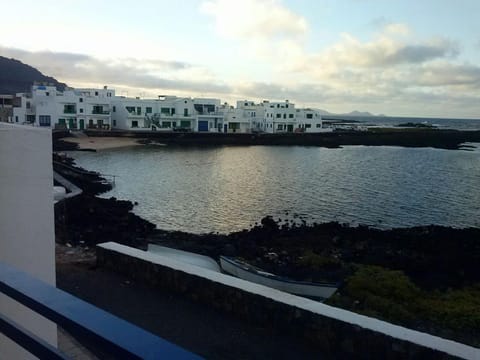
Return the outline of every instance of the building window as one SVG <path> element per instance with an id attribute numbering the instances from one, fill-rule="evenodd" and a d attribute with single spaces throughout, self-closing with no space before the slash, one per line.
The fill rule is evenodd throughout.
<path id="1" fill-rule="evenodd" d="M 116 126 L 116 120 L 113 120 L 113 126 Z"/>
<path id="2" fill-rule="evenodd" d="M 82 109 L 81 107 L 79 110 L 80 113 L 83 113 L 84 111 L 83 107 Z"/>
<path id="3" fill-rule="evenodd" d="M 103 114 L 105 113 L 103 109 L 103 106 L 99 105 L 94 105 L 96 106 L 93 106 L 92 114 Z"/>
<path id="4" fill-rule="evenodd" d="M 134 128 L 138 128 L 138 121 L 134 120 L 133 122 L 132 120 L 132 124 L 131 127 Z"/>
<path id="5" fill-rule="evenodd" d="M 98 91 L 95 91 L 95 96 L 98 96 Z"/>
<path id="6" fill-rule="evenodd" d="M 111 93 L 109 91 L 107 94 L 107 97 L 111 97 Z"/>
<path id="7" fill-rule="evenodd" d="M 112 108 L 113 113 L 114 112 L 116 112 L 116 108 L 114 105 Z"/>
<path id="8" fill-rule="evenodd" d="M 26 103 L 26 108 L 29 109 L 30 109 L 31 105 L 31 104 L 28 100 Z"/>
<path id="9" fill-rule="evenodd" d="M 283 130 L 283 125 L 282 124 L 278 124 L 277 129 L 278 130 Z"/>
<path id="10" fill-rule="evenodd" d="M 39 115 L 39 125 L 42 126 L 50 126 L 51 124 L 51 116 L 49 115 Z"/>
<path id="11" fill-rule="evenodd" d="M 289 114 L 289 118 L 294 118 L 294 114 Z"/>
<path id="12" fill-rule="evenodd" d="M 276 114 L 276 118 L 281 118 L 281 114 Z"/>
<path id="13" fill-rule="evenodd" d="M 184 116 L 189 116 L 188 112 L 188 108 L 184 108 Z"/>
<path id="14" fill-rule="evenodd" d="M 306 129 L 311 128 L 311 124 L 305 124 L 305 127 Z"/>
<path id="15" fill-rule="evenodd" d="M 287 108 L 290 106 L 287 104 L 284 106 Z"/>
<path id="16" fill-rule="evenodd" d="M 176 128 L 176 122 L 174 122 L 176 121 L 172 122 L 172 127 L 175 128 Z"/>
<path id="17" fill-rule="evenodd" d="M 137 115 L 141 115 L 141 107 L 137 107 L 136 111 L 137 109 Z"/>
<path id="18" fill-rule="evenodd" d="M 83 98 L 79 98 L 79 102 L 83 102 Z"/>
<path id="19" fill-rule="evenodd" d="M 146 113 L 148 114 L 152 113 L 152 107 L 146 107 Z"/>
<path id="20" fill-rule="evenodd" d="M 306 118 L 308 119 L 312 119 L 313 118 L 313 114 L 306 114 Z"/>
<path id="21" fill-rule="evenodd" d="M 286 119 L 286 115 L 288 114 L 283 114 L 283 118 Z"/>
<path id="22" fill-rule="evenodd" d="M 321 128 L 322 124 L 316 124 L 316 128 Z"/>
<path id="23" fill-rule="evenodd" d="M 19 123 L 18 122 L 18 116 L 15 116 L 15 122 Z"/>
<path id="24" fill-rule="evenodd" d="M 171 128 L 171 122 L 169 121 L 166 121 L 162 122 L 162 128 Z"/>
<path id="25" fill-rule="evenodd" d="M 135 107 L 127 106 L 126 107 L 127 112 L 131 113 L 135 113 Z"/>
<path id="26" fill-rule="evenodd" d="M 65 105 L 64 106 L 64 114 L 75 114 L 76 112 L 75 105 L 73 104 L 67 104 Z"/>
<path id="27" fill-rule="evenodd" d="M 49 92 L 44 93 L 47 95 L 45 96 L 49 96 Z"/>

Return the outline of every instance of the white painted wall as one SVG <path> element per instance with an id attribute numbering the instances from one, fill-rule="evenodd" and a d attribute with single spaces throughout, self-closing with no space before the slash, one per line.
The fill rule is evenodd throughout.
<path id="1" fill-rule="evenodd" d="M 53 176 L 51 156 L 51 130 L 32 127 L 0 123 L 0 261 L 17 268 L 55 286 L 55 255 L 53 195 Z M 56 326 L 3 295 L 0 295 L 0 313 L 12 319 L 56 347 Z M 0 334 L 0 359 L 29 359 L 33 357 Z"/>

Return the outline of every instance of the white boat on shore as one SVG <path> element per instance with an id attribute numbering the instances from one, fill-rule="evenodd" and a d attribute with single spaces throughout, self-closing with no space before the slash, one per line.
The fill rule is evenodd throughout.
<path id="1" fill-rule="evenodd" d="M 167 257 L 174 260 L 193 265 L 217 272 L 220 272 L 220 268 L 215 260 L 207 256 L 190 252 L 175 249 L 154 244 L 148 244 L 148 252 L 160 256 Z"/>
<path id="2" fill-rule="evenodd" d="M 326 299 L 333 295 L 339 285 L 324 283 L 316 283 L 295 281 L 266 272 L 260 270 L 251 265 L 230 257 L 222 256 L 220 258 L 220 266 L 223 271 L 242 279 L 259 284 L 297 295 L 321 299 Z"/>

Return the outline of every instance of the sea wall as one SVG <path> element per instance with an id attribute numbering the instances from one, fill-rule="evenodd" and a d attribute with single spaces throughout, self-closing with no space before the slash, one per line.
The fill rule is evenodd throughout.
<path id="1" fill-rule="evenodd" d="M 182 294 L 191 299 L 213 307 L 220 311 L 236 316 L 268 329 L 273 332 L 287 333 L 306 340 L 319 349 L 319 356 L 325 358 L 388 359 L 444 359 L 457 358 L 478 359 L 479 354 L 478 349 L 458 343 L 408 329 L 286 293 L 192 265 L 181 263 L 172 259 L 114 243 L 105 243 L 97 246 L 97 261 L 99 266 L 105 267 L 157 288 Z"/>
<path id="2" fill-rule="evenodd" d="M 400 129 L 374 129 L 367 131 L 345 131 L 322 133 L 306 133 L 256 134 L 245 133 L 233 134 L 193 132 L 170 132 L 142 130 L 135 131 L 115 130 L 110 131 L 96 130 L 88 130 L 84 132 L 89 136 L 112 137 L 130 137 L 142 139 L 144 143 L 157 142 L 173 145 L 192 146 L 239 145 L 278 145 L 317 146 L 331 148 L 336 148 L 349 145 L 421 147 L 430 147 L 446 149 L 458 149 L 463 142 L 480 142 L 480 131 L 462 131 L 443 129 L 428 129 L 418 128 Z"/>

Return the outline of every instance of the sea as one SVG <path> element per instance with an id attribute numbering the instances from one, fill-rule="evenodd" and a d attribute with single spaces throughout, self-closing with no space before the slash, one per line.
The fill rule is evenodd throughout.
<path id="1" fill-rule="evenodd" d="M 128 200 L 138 203 L 133 209 L 136 214 L 156 224 L 159 229 L 185 231 L 195 233 L 229 233 L 250 228 L 267 215 L 283 223 L 318 223 L 335 221 L 356 226 L 361 224 L 381 229 L 429 225 L 433 224 L 459 228 L 480 227 L 480 144 L 471 143 L 460 150 L 448 150 L 429 148 L 408 148 L 389 146 L 347 146 L 337 149 L 301 146 L 239 146 L 193 147 L 148 146 L 115 149 L 98 152 L 71 152 L 79 166 L 102 173 L 117 175 L 114 189 L 102 196 Z M 480 129 L 480 120 L 391 118 L 385 121 L 376 117 L 365 119 L 354 118 L 369 124 L 392 126 L 405 122 L 428 122 L 439 127 L 467 130 Z"/>
<path id="2" fill-rule="evenodd" d="M 398 117 L 376 116 L 360 116 L 338 115 L 326 115 L 322 118 L 334 120 L 340 120 L 356 122 L 363 126 L 393 127 L 407 123 L 415 123 L 429 125 L 441 129 L 473 130 L 480 130 L 480 119 L 461 119 L 439 118 L 409 117 Z"/>

